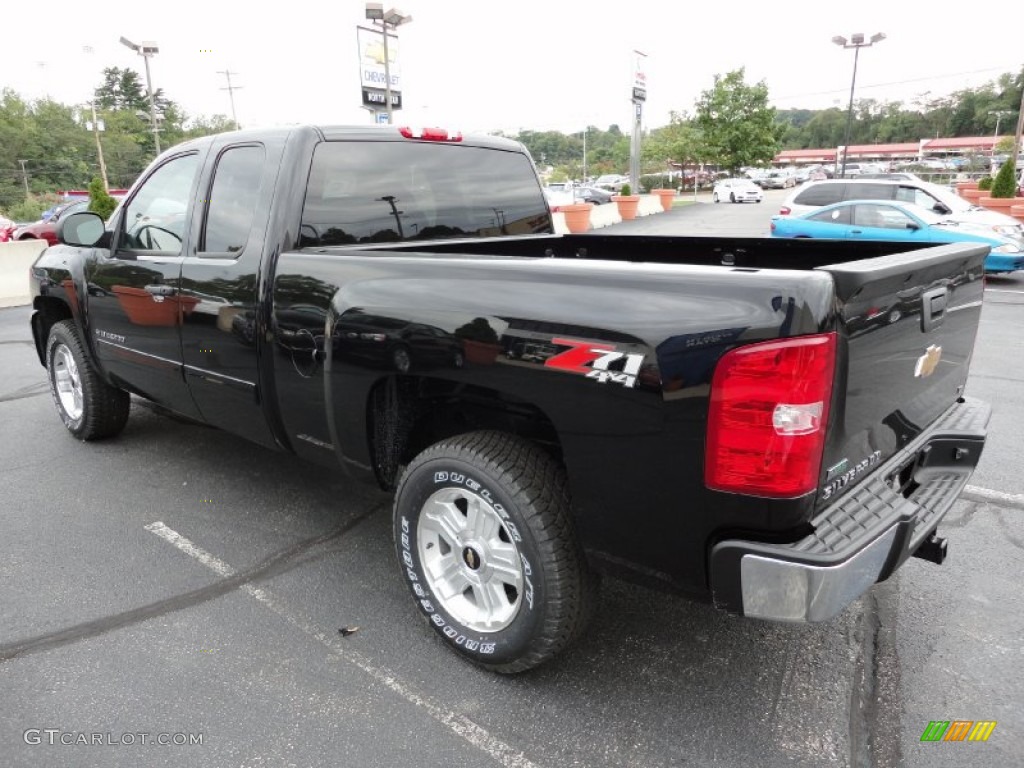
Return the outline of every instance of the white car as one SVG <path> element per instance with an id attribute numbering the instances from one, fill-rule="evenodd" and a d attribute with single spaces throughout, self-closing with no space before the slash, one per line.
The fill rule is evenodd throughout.
<path id="1" fill-rule="evenodd" d="M 726 199 L 732 203 L 740 203 L 750 201 L 760 203 L 763 199 L 762 189 L 750 179 L 742 178 L 728 178 L 717 181 L 713 189 L 713 200 L 716 204 Z"/>
<path id="2" fill-rule="evenodd" d="M 850 200 L 886 200 L 911 203 L 941 215 L 951 216 L 961 222 L 983 226 L 1001 236 L 1024 241 L 1024 225 L 1012 217 L 977 206 L 960 197 L 951 188 L 916 180 L 835 179 L 809 183 L 788 195 L 780 209 L 780 216 L 798 216 L 824 206 Z"/>

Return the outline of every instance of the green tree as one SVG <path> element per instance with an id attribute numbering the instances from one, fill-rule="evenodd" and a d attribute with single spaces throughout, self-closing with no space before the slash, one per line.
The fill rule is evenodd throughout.
<path id="1" fill-rule="evenodd" d="M 990 196 L 994 198 L 1012 198 L 1016 196 L 1017 188 L 1015 166 L 1014 160 L 1011 158 L 1002 165 L 992 184 L 990 192 Z"/>
<path id="2" fill-rule="evenodd" d="M 775 109 L 768 104 L 768 86 L 762 81 L 752 86 L 744 83 L 745 69 L 741 68 L 723 75 L 715 75 L 713 88 L 703 91 L 696 105 L 695 122 L 702 134 L 707 156 L 715 163 L 735 173 L 742 167 L 770 162 L 778 152 L 784 127 L 775 123 Z"/>
<path id="3" fill-rule="evenodd" d="M 133 70 L 114 67 L 103 69 L 103 83 L 95 89 L 94 95 L 97 106 L 104 109 L 129 110 L 148 110 L 148 97 L 138 74 Z"/>
<path id="4" fill-rule="evenodd" d="M 110 217 L 117 205 L 117 201 L 109 195 L 100 177 L 94 177 L 88 188 L 89 194 L 89 199 L 88 210 L 98 214 L 105 221 Z"/>

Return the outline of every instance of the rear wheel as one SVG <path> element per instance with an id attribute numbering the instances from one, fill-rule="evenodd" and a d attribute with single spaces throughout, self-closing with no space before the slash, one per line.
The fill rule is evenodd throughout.
<path id="1" fill-rule="evenodd" d="M 432 627 L 455 652 L 495 672 L 514 673 L 540 665 L 568 646 L 583 630 L 596 594 L 596 578 L 587 568 L 574 534 L 566 481 L 562 467 L 537 446 L 515 436 L 497 432 L 473 432 L 439 442 L 422 453 L 407 467 L 397 490 L 394 509 L 394 530 L 399 561 L 415 600 Z"/>
<path id="2" fill-rule="evenodd" d="M 100 376 L 86 354 L 74 322 L 67 320 L 56 323 L 51 329 L 46 348 L 46 361 L 51 393 L 59 414 L 67 429 L 80 440 L 91 440 L 114 436 L 124 429 L 130 409 L 130 398 L 127 392 L 109 385 Z"/>

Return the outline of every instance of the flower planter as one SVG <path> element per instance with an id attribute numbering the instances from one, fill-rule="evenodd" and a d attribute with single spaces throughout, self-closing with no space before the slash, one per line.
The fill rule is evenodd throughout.
<path id="1" fill-rule="evenodd" d="M 566 226 L 570 233 L 582 233 L 587 232 L 590 228 L 590 221 L 591 211 L 593 207 L 593 203 L 581 203 L 561 206 L 559 210 L 564 214 Z"/>
<path id="2" fill-rule="evenodd" d="M 960 196 L 972 204 L 977 205 L 979 200 L 983 195 L 987 195 L 988 191 L 981 191 L 976 188 L 972 189 L 968 188 L 959 191 Z"/>
<path id="3" fill-rule="evenodd" d="M 183 314 L 190 314 L 193 308 L 199 303 L 199 299 L 193 297 L 177 295 L 165 296 L 161 302 L 146 290 L 128 286 L 112 286 L 111 291 L 116 295 L 121 306 L 131 323 L 143 326 L 173 326 L 180 325 Z"/>
<path id="4" fill-rule="evenodd" d="M 637 210 L 640 198 L 639 195 L 630 195 L 628 196 L 614 195 L 610 199 L 615 202 L 617 206 L 619 215 L 622 220 L 632 220 L 636 218 Z"/>
<path id="5" fill-rule="evenodd" d="M 970 181 L 968 182 L 960 182 L 955 185 L 958 194 L 962 197 L 964 196 L 963 192 L 970 190 L 978 190 L 978 181 Z"/>
<path id="6" fill-rule="evenodd" d="M 652 193 L 659 196 L 663 212 L 671 209 L 672 207 L 675 196 L 675 190 L 671 189 L 653 189 Z"/>
<path id="7" fill-rule="evenodd" d="M 1024 204 L 1016 204 L 1010 207 L 1010 215 L 1024 223 Z"/>
<path id="8" fill-rule="evenodd" d="M 464 357 L 466 361 L 474 364 L 485 365 L 491 365 L 495 363 L 503 347 L 499 344 L 466 339 L 461 339 Z"/>
<path id="9" fill-rule="evenodd" d="M 1017 197 L 1005 198 L 995 198 L 983 195 L 977 203 L 990 210 L 1010 216 L 1010 210 L 1013 206 L 1024 204 L 1024 198 Z"/>

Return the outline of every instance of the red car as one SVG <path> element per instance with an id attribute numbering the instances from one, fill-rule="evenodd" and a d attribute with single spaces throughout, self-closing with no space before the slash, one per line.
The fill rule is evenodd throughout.
<path id="1" fill-rule="evenodd" d="M 16 223 L 3 217 L 0 217 L 0 242 L 7 242 L 13 239 L 13 233 L 16 227 Z"/>
<path id="2" fill-rule="evenodd" d="M 88 200 L 80 200 L 67 203 L 57 208 L 48 220 L 41 220 L 15 229 L 11 239 L 15 240 L 40 239 L 46 240 L 50 246 L 57 245 L 56 232 L 56 227 L 61 218 L 71 214 L 87 210 L 89 202 Z"/>

